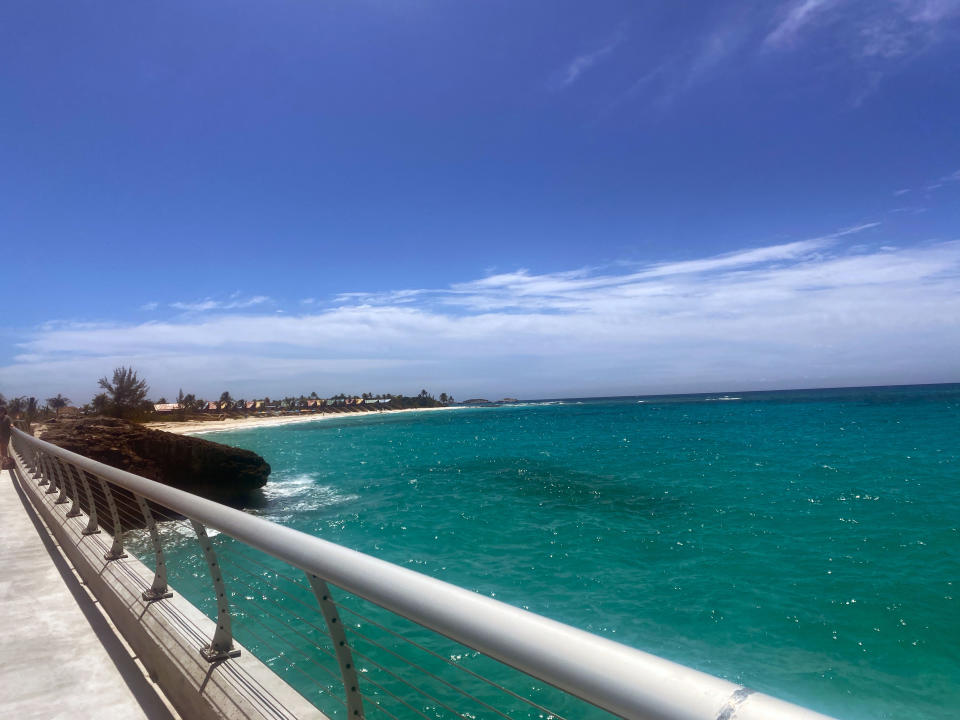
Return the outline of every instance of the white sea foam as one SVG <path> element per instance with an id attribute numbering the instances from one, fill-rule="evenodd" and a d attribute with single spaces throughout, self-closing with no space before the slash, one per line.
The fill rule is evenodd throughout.
<path id="1" fill-rule="evenodd" d="M 282 514 L 312 512 L 322 508 L 349 502 L 358 499 L 359 495 L 344 493 L 334 486 L 319 484 L 319 478 L 316 474 L 306 473 L 275 481 L 269 482 L 263 489 L 264 494 L 270 501 L 271 509 L 275 508 Z"/>
<path id="2" fill-rule="evenodd" d="M 263 489 L 264 495 L 271 500 L 276 499 L 294 497 L 310 492 L 315 486 L 318 479 L 317 475 L 310 473 L 305 473 L 279 479 L 271 479 Z"/>

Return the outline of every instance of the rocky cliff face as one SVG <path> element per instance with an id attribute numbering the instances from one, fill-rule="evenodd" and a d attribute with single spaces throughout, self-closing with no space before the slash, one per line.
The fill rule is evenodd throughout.
<path id="1" fill-rule="evenodd" d="M 39 438 L 66 449 L 104 463 L 219 502 L 237 507 L 248 507 L 262 503 L 261 488 L 266 484 L 271 468 L 259 455 L 247 450 L 230 447 L 206 440 L 149 429 L 124 420 L 96 417 L 56 421 L 47 426 Z"/>

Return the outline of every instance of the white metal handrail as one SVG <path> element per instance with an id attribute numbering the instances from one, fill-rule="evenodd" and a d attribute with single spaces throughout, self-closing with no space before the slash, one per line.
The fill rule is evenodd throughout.
<path id="1" fill-rule="evenodd" d="M 330 582 L 354 594 L 621 717 L 642 720 L 828 720 L 826 716 L 659 657 L 592 634 L 425 575 L 113 467 L 55 446 L 14 429 L 13 445 L 31 463 L 31 456 L 55 459 L 181 514 L 193 522 L 215 529 L 306 572 L 311 577 Z M 61 479 L 60 490 L 67 490 Z"/>

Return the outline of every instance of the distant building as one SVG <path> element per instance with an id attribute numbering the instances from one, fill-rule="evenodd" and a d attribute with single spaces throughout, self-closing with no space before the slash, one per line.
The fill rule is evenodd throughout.
<path id="1" fill-rule="evenodd" d="M 212 411 L 218 411 L 220 408 L 218 402 L 214 401 L 209 401 L 206 405 L 205 410 Z"/>
<path id="2" fill-rule="evenodd" d="M 182 409 L 181 405 L 178 403 L 157 403 L 153 405 L 153 407 L 155 412 L 170 412 Z"/>

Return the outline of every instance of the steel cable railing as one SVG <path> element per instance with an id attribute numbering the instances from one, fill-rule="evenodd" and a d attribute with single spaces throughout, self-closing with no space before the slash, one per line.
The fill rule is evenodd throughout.
<path id="1" fill-rule="evenodd" d="M 271 655 L 263 659 L 278 672 L 297 671 L 302 682 L 291 682 L 309 698 L 313 686 L 327 698 L 345 705 L 328 681 L 337 679 L 336 673 L 304 650 L 308 647 L 318 649 L 329 658 L 334 658 L 334 652 L 300 630 L 293 623 L 309 628 L 329 641 L 329 635 L 306 615 L 294 613 L 268 598 L 261 587 L 254 587 L 251 582 L 263 584 L 283 598 L 293 601 L 308 613 L 316 611 L 316 599 L 303 582 L 253 557 L 233 542 L 226 553 L 222 547 L 217 549 L 217 555 L 225 565 L 233 570 L 230 582 L 234 588 L 241 587 L 253 594 L 243 597 L 236 592 L 235 625 L 240 636 L 247 634 L 254 639 L 257 650 L 267 649 Z M 388 700 L 399 706 L 399 712 L 418 717 L 444 716 L 469 718 L 478 716 L 469 710 L 461 711 L 409 679 L 392 670 L 371 654 L 361 652 L 352 642 L 354 654 L 365 662 L 365 681 L 375 689 L 365 695 L 369 708 L 388 717 L 397 717 L 381 704 Z M 148 510 L 141 496 L 112 492 L 117 523 L 114 529 L 126 548 L 149 561 L 147 530 L 139 529 L 147 525 L 151 536 L 155 533 L 162 537 L 166 546 L 189 545 L 197 536 L 188 520 L 158 507 Z M 350 628 L 351 635 L 398 660 L 406 667 L 420 673 L 469 700 L 493 716 L 511 717 L 359 631 L 356 625 Z M 86 474 L 84 481 L 96 488 L 87 498 L 87 511 L 96 515 L 96 505 L 107 505 L 102 489 L 98 488 L 99 477 Z M 40 464 L 52 477 L 54 468 L 65 478 L 69 472 L 84 472 L 63 464 L 58 458 L 41 457 Z M 563 717 L 510 691 L 503 690 L 540 711 L 538 717 Z M 295 654 L 325 674 L 327 684 L 302 668 L 299 660 L 290 659 Z M 306 594 L 304 599 L 296 597 L 278 584 L 282 580 Z M 422 703 L 418 706 L 403 697 L 422 697 Z M 502 688 L 498 684 L 486 678 L 481 679 L 491 687 Z M 386 677 L 376 678 L 369 674 L 370 669 L 382 673 Z M 243 603 L 251 604 L 257 612 L 247 613 Z M 67 486 L 68 497 L 72 499 L 73 486 Z M 354 614 L 370 623 L 369 619 L 353 610 Z M 352 609 L 339 601 L 337 608 Z M 269 582 L 268 576 L 276 577 L 277 583 Z M 158 523 L 149 527 L 150 517 Z M 386 629 L 383 625 L 373 623 L 379 629 Z M 395 637 L 411 642 L 394 632 Z M 313 606 L 306 600 L 306 596 L 313 600 Z M 451 662 L 451 667 L 463 669 Z"/>
<path id="2" fill-rule="evenodd" d="M 155 571 L 153 586 L 143 592 L 144 602 L 161 602 L 170 595 L 167 583 L 181 592 L 196 591 L 199 607 L 216 621 L 216 631 L 203 651 L 209 661 L 222 661 L 234 654 L 233 635 L 330 717 L 380 715 L 392 718 L 546 718 L 619 716 L 629 718 L 815 719 L 823 716 L 679 665 L 273 523 L 102 464 L 16 431 L 12 443 L 18 464 L 61 505 L 71 504 L 63 518 L 85 523 L 83 533 L 105 532 L 106 559 L 122 559 L 126 547 Z M 190 556 L 183 549 L 200 541 Z M 335 598 L 328 583 L 339 589 Z"/>

